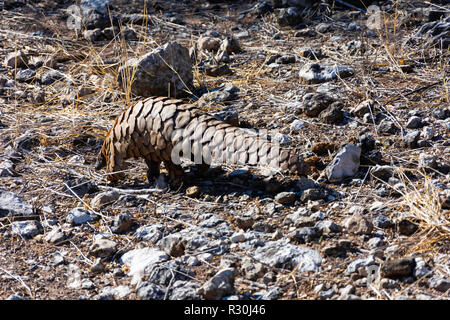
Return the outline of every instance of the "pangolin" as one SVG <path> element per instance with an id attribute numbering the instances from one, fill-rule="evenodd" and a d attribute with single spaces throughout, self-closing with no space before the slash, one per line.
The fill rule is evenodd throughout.
<path id="1" fill-rule="evenodd" d="M 117 117 L 112 128 L 108 131 L 97 160 L 96 170 L 106 167 L 109 181 L 116 181 L 123 177 L 123 170 L 127 168 L 125 160 L 129 158 L 144 158 L 148 167 L 148 176 L 149 182 L 160 174 L 160 165 L 163 161 L 169 175 L 169 182 L 176 185 L 182 182 L 184 173 L 180 165 L 182 157 L 192 160 L 204 170 L 210 166 L 212 160 L 217 163 L 243 165 L 268 166 L 284 172 L 289 172 L 301 175 L 306 175 L 308 168 L 302 157 L 290 149 L 281 148 L 260 134 L 247 129 L 240 128 L 219 120 L 191 104 L 186 103 L 182 100 L 163 97 L 151 97 L 140 101 L 123 112 Z"/>

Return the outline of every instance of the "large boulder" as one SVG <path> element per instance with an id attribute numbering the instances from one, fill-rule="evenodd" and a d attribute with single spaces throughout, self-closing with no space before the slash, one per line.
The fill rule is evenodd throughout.
<path id="1" fill-rule="evenodd" d="M 187 95 L 187 91 L 193 88 L 193 82 L 192 63 L 190 58 L 188 49 L 179 44 L 175 40 L 170 42 L 139 58 L 133 58 L 127 61 L 124 66 L 119 69 L 118 78 L 119 84 L 126 90 L 127 86 L 131 85 L 131 92 L 136 95 L 145 97 L 157 95 L 158 96 L 167 96 L 169 92 L 171 97 L 181 97 Z"/>

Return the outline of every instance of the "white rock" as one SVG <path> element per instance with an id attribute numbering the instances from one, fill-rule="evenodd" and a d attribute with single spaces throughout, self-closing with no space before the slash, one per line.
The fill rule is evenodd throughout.
<path id="1" fill-rule="evenodd" d="M 339 78 L 345 78 L 353 75 L 353 70 L 348 67 L 339 66 L 335 65 L 331 65 L 323 66 L 315 63 L 313 64 L 307 64 L 302 67 L 299 72 L 299 76 L 308 84 L 314 84 L 321 83 L 333 80 Z"/>
<path id="2" fill-rule="evenodd" d="M 305 122 L 297 119 L 293 121 L 290 126 L 290 131 L 294 133 L 301 131 L 305 126 Z"/>
<path id="3" fill-rule="evenodd" d="M 71 164 L 81 165 L 85 163 L 85 161 L 84 157 L 79 155 L 76 155 L 72 157 L 68 160 L 69 161 L 66 163 Z"/>
<path id="4" fill-rule="evenodd" d="M 140 249 L 135 249 L 127 252 L 118 260 L 123 264 L 127 264 L 130 268 L 128 275 L 132 277 L 131 284 L 135 285 L 139 283 L 146 272 L 152 266 L 157 263 L 160 263 L 169 260 L 169 256 L 164 252 L 160 250 L 148 247 Z"/>
<path id="5" fill-rule="evenodd" d="M 345 271 L 345 274 L 350 274 L 355 272 L 359 269 L 358 268 L 365 266 L 368 266 L 375 263 L 374 257 L 372 256 L 367 257 L 369 258 L 365 258 L 357 259 L 351 262 L 347 267 Z"/>
<path id="6" fill-rule="evenodd" d="M 86 209 L 77 207 L 71 210 L 66 218 L 66 221 L 72 225 L 80 225 L 94 220 L 95 218 L 94 216 L 90 215 L 88 211 Z"/>
<path id="7" fill-rule="evenodd" d="M 81 276 L 79 267 L 74 264 L 70 264 L 68 267 L 68 275 L 67 282 L 66 284 L 68 288 L 73 289 L 78 289 L 80 288 L 82 284 L 81 280 Z"/>
<path id="8" fill-rule="evenodd" d="M 346 145 L 335 157 L 330 165 L 326 169 L 326 173 L 327 177 L 330 182 L 340 182 L 345 178 L 354 176 L 357 172 L 359 168 L 360 163 L 361 147 L 354 145 Z"/>
<path id="9" fill-rule="evenodd" d="M 34 210 L 33 210 L 32 206 L 22 200 L 17 194 L 7 191 L 0 189 L 0 217 L 5 216 L 29 216 L 34 214 Z"/>
<path id="10" fill-rule="evenodd" d="M 416 257 L 415 260 L 416 264 L 414 272 L 414 276 L 417 278 L 420 278 L 425 276 L 431 272 L 426 263 L 422 258 L 418 257 Z"/>
<path id="11" fill-rule="evenodd" d="M 245 241 L 245 234 L 240 232 L 238 232 L 234 233 L 230 238 L 230 240 L 232 243 L 236 243 L 240 242 Z"/>
<path id="12" fill-rule="evenodd" d="M 277 241 L 268 241 L 265 246 L 256 249 L 253 257 L 257 260 L 263 263 L 276 267 L 286 268 L 292 271 L 295 267 L 298 272 L 312 271 L 317 272 L 321 263 L 322 259 L 319 253 L 315 250 L 308 248 L 294 245 L 284 240 L 279 240 Z"/>
<path id="13" fill-rule="evenodd" d="M 434 131 L 432 127 L 427 126 L 422 129 L 421 134 L 422 139 L 427 140 L 431 140 L 434 136 Z"/>
<path id="14" fill-rule="evenodd" d="M 41 224 L 37 221 L 33 220 L 29 220 L 25 221 L 16 221 L 12 222 L 11 227 L 11 231 L 13 234 L 17 234 L 26 239 L 30 239 L 37 235 L 38 234 L 42 233 L 42 228 Z"/>
<path id="15" fill-rule="evenodd" d="M 275 134 L 273 138 L 273 142 L 277 143 L 281 145 L 285 145 L 289 143 L 291 141 L 290 138 L 283 134 L 278 132 L 278 133 Z"/>

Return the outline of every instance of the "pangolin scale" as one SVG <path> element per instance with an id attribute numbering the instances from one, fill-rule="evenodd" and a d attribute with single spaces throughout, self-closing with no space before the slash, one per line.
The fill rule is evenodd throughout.
<path id="1" fill-rule="evenodd" d="M 192 160 L 204 169 L 208 167 L 212 160 L 218 163 L 242 165 L 268 166 L 286 172 L 302 175 L 306 174 L 308 170 L 303 158 L 290 149 L 282 148 L 270 142 L 263 136 L 247 129 L 236 127 L 215 118 L 192 105 L 179 100 L 162 97 L 151 97 L 140 101 L 120 114 L 107 134 L 99 155 L 96 170 L 106 166 L 109 181 L 116 181 L 123 177 L 123 170 L 127 168 L 125 160 L 129 158 L 144 158 L 148 167 L 148 181 L 159 175 L 161 161 L 169 172 L 169 182 L 177 184 L 182 181 L 184 173 L 180 164 L 180 156 Z"/>

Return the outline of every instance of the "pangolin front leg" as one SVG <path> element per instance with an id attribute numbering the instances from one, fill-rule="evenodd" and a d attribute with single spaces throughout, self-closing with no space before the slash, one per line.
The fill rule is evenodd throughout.
<path id="1" fill-rule="evenodd" d="M 149 180 L 159 175 L 159 166 L 162 161 L 169 173 L 169 180 L 177 186 L 183 179 L 184 174 L 180 165 L 182 158 L 193 160 L 203 171 L 207 170 L 212 161 L 225 164 L 265 166 L 269 166 L 281 171 L 304 175 L 308 174 L 308 168 L 302 157 L 292 150 L 279 147 L 258 134 L 220 121 L 193 106 L 182 101 L 163 97 L 152 97 L 141 101 L 126 110 L 117 117 L 113 126 L 108 132 L 99 155 L 98 168 L 105 166 L 110 180 L 115 181 L 123 177 L 123 171 L 126 167 L 125 159 L 142 157 L 146 160 Z"/>

